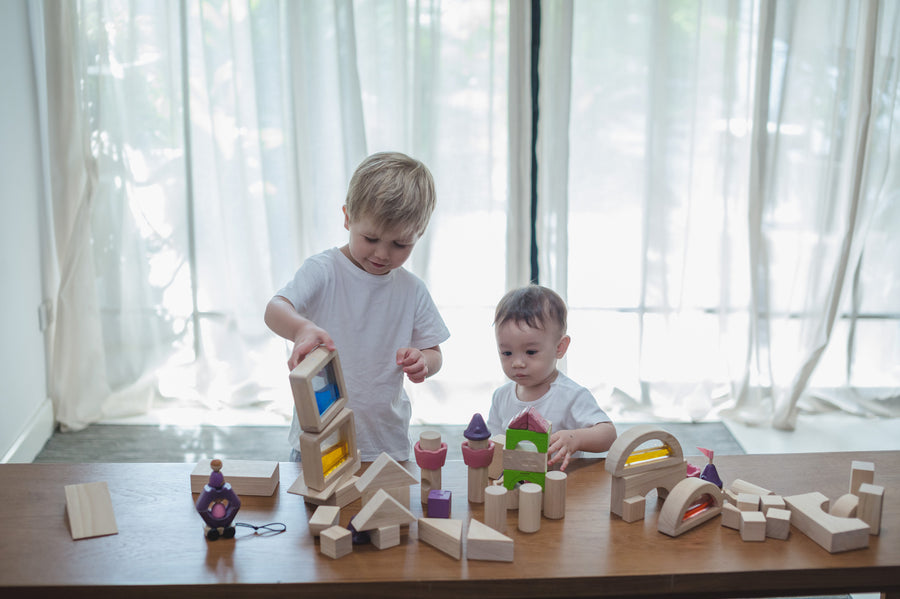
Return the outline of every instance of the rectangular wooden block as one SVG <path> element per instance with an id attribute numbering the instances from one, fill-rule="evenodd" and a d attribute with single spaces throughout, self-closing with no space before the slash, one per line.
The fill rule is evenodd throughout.
<path id="1" fill-rule="evenodd" d="M 488 477 L 494 481 L 502 476 L 504 467 L 503 464 L 503 456 L 505 441 L 505 435 L 501 434 L 496 434 L 491 437 L 491 439 L 494 443 L 494 449 L 493 458 L 488 470 Z"/>
<path id="2" fill-rule="evenodd" d="M 766 522 L 766 529 L 765 531 L 766 537 L 782 540 L 788 539 L 790 531 L 790 518 L 791 514 L 789 510 L 773 507 L 765 514 Z"/>
<path id="3" fill-rule="evenodd" d="M 770 495 L 760 496 L 760 511 L 767 515 L 769 510 L 775 508 L 784 510 L 786 507 L 782 496 L 778 495 L 772 494 Z"/>
<path id="4" fill-rule="evenodd" d="M 874 484 L 874 463 L 854 460 L 851 464 L 851 472 L 849 492 L 856 495 L 861 484 L 865 483 Z"/>
<path id="5" fill-rule="evenodd" d="M 232 488 L 238 496 L 272 496 L 279 482 L 279 462 L 266 461 L 234 460 L 223 460 L 221 472 L 225 478 L 225 482 L 231 484 Z M 211 471 L 209 460 L 202 460 L 197 463 L 190 476 L 191 492 L 199 494 L 208 482 Z"/>
<path id="6" fill-rule="evenodd" d="M 736 530 L 740 530 L 741 518 L 741 512 L 732 502 L 724 502 L 722 508 L 722 513 L 721 511 L 722 518 L 721 525 Z"/>
<path id="7" fill-rule="evenodd" d="M 760 495 L 749 493 L 739 493 L 737 497 L 737 508 L 741 511 L 759 511 L 760 503 Z"/>
<path id="8" fill-rule="evenodd" d="M 547 468 L 547 454 L 522 450 L 517 450 L 505 449 L 503 453 L 503 460 L 504 470 L 511 470 L 533 472 L 546 472 Z"/>
<path id="9" fill-rule="evenodd" d="M 870 535 L 880 535 L 882 511 L 883 507 L 884 487 L 867 483 L 862 483 L 858 489 L 859 502 L 857 512 L 857 517 L 867 523 L 870 527 Z"/>
<path id="10" fill-rule="evenodd" d="M 71 485 L 66 485 L 64 489 L 66 500 L 66 511 L 73 540 L 117 534 L 118 532 L 107 483 L 105 481 Z"/>

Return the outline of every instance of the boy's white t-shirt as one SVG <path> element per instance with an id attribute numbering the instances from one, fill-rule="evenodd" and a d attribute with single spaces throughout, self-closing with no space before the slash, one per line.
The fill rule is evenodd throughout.
<path id="1" fill-rule="evenodd" d="M 404 346 L 424 349 L 436 346 L 449 339 L 449 333 L 423 281 L 402 267 L 383 275 L 373 275 L 357 267 L 337 247 L 307 258 L 289 283 L 276 294 L 288 300 L 299 313 L 327 332 L 335 342 L 347 387 L 348 407 L 353 410 L 359 451 L 363 461 L 373 461 L 384 451 L 397 461 L 408 460 L 411 448 L 408 430 L 412 406 L 403 388 L 404 372 L 396 363 L 396 351 Z M 300 427 L 295 409 L 289 439 L 290 445 L 299 451 Z"/>
<path id="2" fill-rule="evenodd" d="M 547 420 L 551 422 L 552 431 L 577 429 L 590 427 L 598 423 L 611 421 L 607 414 L 600 408 L 595 398 L 589 390 L 573 381 L 562 372 L 558 372 L 556 379 L 552 382 L 547 393 L 538 399 L 530 402 L 523 402 L 516 397 L 516 383 L 512 380 L 494 391 L 487 425 L 492 434 L 504 434 L 511 419 L 526 408 L 532 407 Z M 576 452 L 575 457 L 582 457 L 584 452 Z"/>

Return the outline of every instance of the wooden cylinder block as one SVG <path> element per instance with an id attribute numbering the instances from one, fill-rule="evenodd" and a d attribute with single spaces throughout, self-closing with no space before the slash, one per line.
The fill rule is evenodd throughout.
<path id="1" fill-rule="evenodd" d="M 536 532 L 540 529 L 542 505 L 542 489 L 539 484 L 531 483 L 527 483 L 519 486 L 519 503 L 518 526 L 520 531 L 528 533 Z"/>
<path id="2" fill-rule="evenodd" d="M 551 471 L 546 474 L 544 495 L 543 502 L 543 512 L 544 516 L 550 519 L 560 519 L 565 516 L 566 502 L 566 488 L 567 476 L 564 472 L 558 471 Z"/>
<path id="3" fill-rule="evenodd" d="M 501 533 L 505 533 L 507 526 L 507 489 L 499 485 L 491 485 L 485 489 L 484 523 L 488 526 Z"/>
<path id="4" fill-rule="evenodd" d="M 442 482 L 441 469 L 432 470 L 423 468 L 420 469 L 421 479 L 421 503 L 427 506 L 429 492 L 434 489 L 435 491 L 441 489 Z M 441 448 L 441 436 L 439 432 L 435 431 L 423 431 L 420 435 L 419 444 L 422 449 L 428 451 L 436 451 Z"/>

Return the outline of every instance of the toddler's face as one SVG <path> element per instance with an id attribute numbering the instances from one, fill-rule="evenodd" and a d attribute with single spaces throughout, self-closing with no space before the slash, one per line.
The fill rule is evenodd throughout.
<path id="1" fill-rule="evenodd" d="M 532 387 L 551 382 L 556 374 L 556 362 L 566 352 L 562 337 L 553 325 L 548 328 L 532 328 L 525 324 L 510 320 L 497 327 L 495 331 L 502 368 L 507 377 L 523 387 Z"/>
<path id="2" fill-rule="evenodd" d="M 403 231 L 379 228 L 370 218 L 362 217 L 351 222 L 345 212 L 345 228 L 350 231 L 349 250 L 351 260 L 359 267 L 373 275 L 383 275 L 403 265 L 410 255 L 418 239 L 418 235 Z"/>

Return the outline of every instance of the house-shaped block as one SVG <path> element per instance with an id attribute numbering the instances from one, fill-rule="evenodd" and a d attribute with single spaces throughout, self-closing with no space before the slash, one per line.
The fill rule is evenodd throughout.
<path id="1" fill-rule="evenodd" d="M 511 491 L 520 482 L 533 482 L 544 488 L 547 468 L 547 455 L 552 425 L 533 408 L 526 408 L 510 421 L 505 437 L 505 445 L 503 453 L 503 485 Z"/>
<path id="2" fill-rule="evenodd" d="M 410 505 L 410 486 L 419 483 L 418 479 L 386 453 L 382 453 L 357 480 L 356 486 L 362 497 L 362 505 L 365 506 L 372 497 L 381 489 L 385 491 L 408 509 Z"/>

